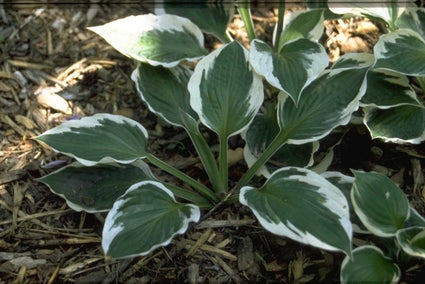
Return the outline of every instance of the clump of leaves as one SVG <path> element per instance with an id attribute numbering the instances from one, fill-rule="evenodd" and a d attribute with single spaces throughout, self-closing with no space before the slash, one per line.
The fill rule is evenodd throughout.
<path id="1" fill-rule="evenodd" d="M 119 258 L 146 255 L 158 247 L 167 245 L 173 237 L 186 231 L 190 222 L 199 222 L 202 210 L 216 208 L 225 201 L 234 200 L 250 208 L 262 226 L 272 233 L 323 249 L 344 252 L 347 256 L 342 266 L 341 281 L 379 280 L 392 281 L 399 278 L 400 270 L 375 245 L 352 249 L 353 230 L 361 232 L 369 231 L 381 237 L 395 236 L 400 247 L 408 254 L 423 257 L 425 221 L 409 205 L 405 196 L 390 180 L 378 174 L 354 171 L 355 178 L 335 173 L 320 174 L 312 170 L 314 154 L 320 141 L 337 127 L 349 123 L 353 113 L 363 107 L 365 114 L 364 121 L 373 137 L 395 142 L 418 143 L 424 140 L 425 111 L 406 76 L 414 76 L 421 87 L 425 73 L 424 9 L 386 7 L 381 11 L 401 11 L 388 22 L 391 32 L 381 37 L 372 54 L 346 54 L 330 67 L 325 49 L 318 41 L 322 34 L 324 18 L 337 16 L 325 6 L 291 14 L 289 21 L 284 25 L 284 2 L 280 2 L 279 19 L 273 44 L 256 39 L 247 3 L 238 3 L 238 10 L 244 20 L 251 42 L 249 50 L 225 33 L 235 7 L 205 2 L 204 6 L 191 9 L 176 9 L 166 4 L 154 14 L 132 16 L 89 29 L 101 36 L 120 52 L 137 61 L 137 67 L 132 74 L 138 93 L 151 111 L 172 125 L 183 128 L 188 134 L 198 153 L 211 184 L 210 188 L 160 160 L 147 150 L 148 132 L 139 122 L 118 115 L 100 114 L 64 123 L 34 138 L 59 152 L 75 158 L 77 162 L 39 179 L 50 187 L 52 191 L 64 197 L 71 208 L 93 212 L 109 211 L 104 225 L 102 246 L 108 257 Z M 241 134 L 246 141 L 245 158 L 249 168 L 236 185 L 229 189 L 227 156 L 229 138 Z M 147 163 L 158 167 L 185 182 L 191 190 L 157 180 L 150 171 Z M 217 134 L 220 150 L 217 160 L 199 129 L 200 123 Z M 203 32 L 216 36 L 224 45 L 208 54 L 204 47 Z M 259 112 L 264 100 L 264 80 L 278 92 L 275 103 L 265 102 L 265 112 Z M 248 185 L 257 173 L 267 177 L 266 182 L 258 188 Z M 184 61 L 198 61 L 194 70 L 189 69 Z M 379 14 L 360 13 L 379 19 Z M 383 274 L 370 274 L 371 267 Z M 408 42 L 410 52 L 404 52 Z M 366 273 L 352 273 L 360 270 Z"/>

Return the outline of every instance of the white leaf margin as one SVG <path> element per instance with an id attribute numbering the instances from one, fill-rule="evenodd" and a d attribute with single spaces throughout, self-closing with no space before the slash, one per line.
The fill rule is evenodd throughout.
<path id="1" fill-rule="evenodd" d="M 84 117 L 79 120 L 70 120 L 63 123 L 33 138 L 36 139 L 41 136 L 58 134 L 70 132 L 73 133 L 77 133 L 70 128 L 91 128 L 104 125 L 98 121 L 103 120 L 109 120 L 121 124 L 127 123 L 138 128 L 143 134 L 146 138 L 146 142 L 148 138 L 148 132 L 142 125 L 135 121 L 126 117 L 120 115 L 116 115 L 105 113 L 99 113 L 92 116 Z M 85 166 L 93 166 L 97 164 L 106 164 L 115 162 L 120 163 L 128 164 L 134 162 L 139 158 L 128 160 L 118 160 L 108 156 L 104 157 L 98 161 L 87 160 L 76 156 L 74 154 L 60 151 L 50 146 L 56 153 L 61 153 L 74 158 L 79 162 Z"/>
<path id="2" fill-rule="evenodd" d="M 116 219 L 122 215 L 122 213 L 118 213 L 119 208 L 126 203 L 126 199 L 121 199 L 128 193 L 132 191 L 136 190 L 140 187 L 146 184 L 151 184 L 162 190 L 171 197 L 174 202 L 176 202 L 175 198 L 172 192 L 168 189 L 161 183 L 156 181 L 142 181 L 131 186 L 114 204 L 112 208 L 108 214 L 105 220 L 104 227 L 102 233 L 102 247 L 105 253 L 107 253 L 111 244 L 114 239 L 123 229 L 122 224 L 115 224 Z M 151 247 L 148 251 L 125 256 L 125 258 L 129 258 L 139 256 L 143 256 L 148 254 L 157 248 L 162 247 L 168 245 L 175 236 L 183 234 L 187 231 L 190 222 L 198 222 L 200 218 L 200 210 L 197 206 L 190 204 L 185 204 L 185 206 L 191 207 L 191 218 L 186 218 L 183 220 L 183 224 L 180 229 L 173 234 L 170 238 L 163 242 L 158 244 Z"/>
<path id="3" fill-rule="evenodd" d="M 368 104 L 360 102 L 360 105 L 362 108 L 367 107 L 373 107 L 381 109 L 387 109 L 395 107 L 404 105 L 421 106 L 421 103 L 417 97 L 415 92 L 411 86 L 408 77 L 400 73 L 391 70 L 385 69 L 376 69 L 371 72 L 381 73 L 388 76 L 384 81 L 404 87 L 409 90 L 401 95 L 405 95 L 414 100 L 418 104 L 406 103 L 401 103 L 390 105 L 379 105 L 372 103 L 373 104 Z"/>
<path id="4" fill-rule="evenodd" d="M 65 200 L 68 206 L 75 211 L 79 212 L 84 211 L 88 213 L 96 213 L 105 212 L 109 211 L 109 209 L 101 210 L 90 210 L 85 207 L 81 207 L 81 206 L 68 200 L 65 195 L 57 192 L 53 190 L 50 186 L 51 185 L 46 184 L 52 193 L 61 197 Z M 132 163 L 132 164 L 140 169 L 148 176 L 153 180 L 155 180 L 155 178 L 149 167 L 146 163 L 141 160 L 137 160 Z M 69 167 L 79 168 L 81 167 L 85 167 L 84 165 L 78 162 L 74 162 L 56 171 L 42 177 L 47 177 L 51 175 L 55 174 Z M 120 166 L 118 164 L 114 163 L 110 165 L 116 166 Z"/>
<path id="5" fill-rule="evenodd" d="M 357 190 L 357 186 L 355 182 L 353 182 L 353 185 L 350 194 L 350 196 L 354 210 L 364 226 L 373 234 L 380 237 L 393 237 L 397 234 L 395 233 L 389 233 L 385 232 L 375 225 L 373 221 L 373 218 L 371 218 L 366 214 L 364 212 L 358 205 L 355 196 Z M 406 218 L 404 222 L 406 222 L 410 217 L 410 206 L 408 206 L 407 214 Z M 390 196 L 390 192 L 386 191 L 385 195 L 386 195 Z"/>
<path id="6" fill-rule="evenodd" d="M 370 250 L 370 249 L 375 251 L 384 258 L 388 260 L 392 260 L 390 258 L 386 257 L 381 249 L 375 246 L 371 245 L 364 245 L 354 249 L 352 252 L 353 256 L 357 252 L 364 250 Z M 350 283 L 343 278 L 343 274 L 342 272 L 345 268 L 349 262 L 351 260 L 349 256 L 346 256 L 342 262 L 341 265 L 340 282 L 344 284 L 346 283 Z M 400 268 L 395 264 L 396 269 L 397 267 L 398 272 L 393 278 L 391 282 L 391 284 L 395 284 L 399 281 L 401 273 Z"/>
<path id="7" fill-rule="evenodd" d="M 126 47 L 129 45 L 126 41 L 122 41 L 123 34 L 122 36 L 122 31 L 126 31 L 128 35 L 135 39 L 137 39 L 145 33 L 153 30 L 162 31 L 167 31 L 184 32 L 186 30 L 193 34 L 196 38 L 199 46 L 204 46 L 204 37 L 202 31 L 192 22 L 186 18 L 170 14 L 156 15 L 150 13 L 136 16 L 130 16 L 110 22 L 100 26 L 90 27 L 86 28 L 102 36 L 108 33 L 109 39 L 104 39 L 120 52 L 125 55 L 136 60 L 148 63 L 153 66 L 157 66 L 160 65 L 164 67 L 169 68 L 177 66 L 182 60 L 170 62 L 161 62 L 149 59 L 143 56 L 135 56 L 127 53 L 128 48 Z M 112 29 L 116 29 L 121 32 L 121 33 L 116 33 L 104 32 L 104 29 L 108 30 Z M 191 61 L 195 61 L 202 57 L 202 56 L 191 58 L 184 58 L 184 60 Z"/>
<path id="8" fill-rule="evenodd" d="M 342 192 L 335 186 L 329 182 L 322 176 L 310 170 L 293 167 L 284 167 L 274 172 L 269 179 L 271 178 L 279 172 L 294 169 L 306 175 L 294 175 L 285 179 L 288 180 L 293 180 L 309 184 L 320 188 L 316 191 L 323 196 L 326 200 L 323 204 L 323 206 L 331 209 L 336 215 L 340 216 L 340 222 L 351 242 L 353 234 L 353 231 L 349 216 L 349 207 L 348 202 Z M 332 251 L 340 251 L 340 249 L 332 246 L 318 239 L 308 232 L 302 232 L 288 220 L 288 224 L 286 225 L 280 222 L 279 224 L 272 223 L 267 220 L 256 210 L 249 206 L 248 202 L 245 198 L 246 193 L 252 190 L 259 190 L 249 186 L 245 186 L 240 190 L 239 199 L 240 203 L 250 208 L 263 227 L 272 233 L 281 236 L 287 237 L 299 242 Z"/>
<path id="9" fill-rule="evenodd" d="M 359 89 L 355 98 L 341 111 L 337 122 L 329 126 L 329 130 L 322 133 L 322 134 L 305 139 L 288 139 L 287 142 L 289 144 L 294 144 L 298 145 L 319 140 L 326 136 L 333 131 L 336 127 L 348 124 L 350 121 L 353 113 L 359 109 L 360 105 L 360 100 L 366 92 L 367 85 L 367 81 L 366 76 Z M 285 92 L 280 92 L 278 95 L 278 106 L 276 109 L 278 113 L 277 116 L 279 117 L 280 108 L 284 107 L 286 100 L 291 97 Z M 333 76 L 339 73 L 349 69 L 350 68 L 339 68 L 337 69 L 328 69 L 323 71 L 315 80 L 320 80 L 321 77 L 326 75 Z M 286 127 L 280 124 L 281 120 L 278 118 L 279 128 Z M 303 95 L 302 91 L 300 96 L 301 100 Z"/>
<path id="10" fill-rule="evenodd" d="M 339 14 L 345 14 L 358 16 L 363 17 L 365 14 L 374 17 L 380 18 L 388 23 L 392 22 L 394 18 L 390 13 L 392 7 L 390 5 L 395 2 L 398 8 L 396 18 L 400 16 L 409 5 L 409 2 L 415 2 L 411 0 L 400 1 L 381 1 L 378 6 L 377 0 L 354 0 L 348 1 L 332 0 L 328 0 L 328 6 L 330 10 L 334 13 Z"/>
<path id="11" fill-rule="evenodd" d="M 401 241 L 402 237 L 402 234 L 404 234 L 409 231 L 414 231 L 416 230 L 421 231 L 415 235 L 418 235 L 419 233 L 423 236 L 425 231 L 425 227 L 421 227 L 415 226 L 416 227 L 405 228 L 400 230 L 396 232 L 396 237 L 397 241 L 404 252 L 411 256 L 425 258 L 425 250 L 423 249 L 418 248 L 416 249 L 410 245 L 409 241 L 408 239 L 407 242 L 408 243 Z M 413 237 L 410 241 L 411 241 L 416 237 Z"/>
<path id="12" fill-rule="evenodd" d="M 140 67 L 139 63 L 136 68 L 137 69 L 134 69 L 131 75 L 131 80 L 135 83 L 138 93 L 141 97 L 143 101 L 147 105 L 149 110 L 153 113 L 159 116 L 163 119 L 168 123 L 175 126 L 181 127 L 184 125 L 173 122 L 167 119 L 160 110 L 158 110 L 154 109 L 145 97 L 140 87 L 139 80 L 138 81 L 139 75 L 139 65 Z M 168 69 L 173 75 L 179 83 L 183 83 L 179 75 L 185 73 L 187 73 L 188 77 L 190 78 L 193 73 L 192 71 L 183 65 L 177 65 L 179 66 L 171 67 Z"/>
<path id="13" fill-rule="evenodd" d="M 373 131 L 369 128 L 368 121 L 369 121 L 372 114 L 377 108 L 375 107 L 371 107 L 367 106 L 363 108 L 364 115 L 363 119 L 363 123 L 371 134 L 373 140 L 374 139 L 381 139 L 385 142 L 387 143 L 406 144 L 418 144 L 422 143 L 425 139 L 425 128 L 421 135 L 415 138 L 405 140 L 407 139 L 396 138 L 396 137 L 392 138 L 380 135 L 373 135 Z M 401 106 L 405 106 L 407 105 L 403 105 Z M 416 107 L 420 108 L 419 106 Z"/>
<path id="14" fill-rule="evenodd" d="M 401 38 L 404 36 L 413 37 L 420 41 L 425 45 L 425 39 L 421 37 L 421 35 L 416 32 L 412 30 L 406 29 L 401 29 L 387 34 L 383 34 L 379 39 L 377 43 L 373 46 L 373 51 L 375 58 L 375 66 L 379 60 L 384 60 L 387 58 L 384 54 L 389 51 L 385 48 L 385 43 L 395 44 L 397 39 Z M 424 73 L 412 73 L 398 72 L 405 75 L 410 76 L 424 76 Z M 397 72 L 399 71 L 386 67 L 378 67 L 375 69 L 380 69 L 393 71 Z M 420 61 L 419 64 L 424 63 Z"/>
<path id="15" fill-rule="evenodd" d="M 211 70 L 211 67 L 215 65 L 215 60 L 226 47 L 230 44 L 237 44 L 242 48 L 249 71 L 253 73 L 253 79 L 247 95 L 250 98 L 249 103 L 249 108 L 246 113 L 252 113 L 253 114 L 249 122 L 245 126 L 234 132 L 229 134 L 229 137 L 243 132 L 250 125 L 261 106 L 264 98 L 262 77 L 256 73 L 249 63 L 249 53 L 247 49 L 238 42 L 231 42 L 220 47 L 201 59 L 196 66 L 194 71 L 188 83 L 188 88 L 190 95 L 190 104 L 192 108 L 198 115 L 201 122 L 206 126 L 212 130 L 216 128 L 214 124 L 210 122 L 208 118 L 204 114 L 202 101 L 200 93 L 200 84 L 202 81 L 203 74 L 208 81 L 208 74 Z"/>
<path id="16" fill-rule="evenodd" d="M 251 43 L 251 48 L 249 56 L 249 60 L 251 65 L 255 71 L 257 73 L 264 77 L 272 86 L 282 91 L 283 92 L 288 93 L 285 89 L 281 84 L 278 77 L 273 74 L 274 70 L 273 63 L 273 58 L 281 56 L 278 54 L 274 54 L 272 50 L 264 51 L 259 51 L 257 45 L 257 44 L 261 44 L 268 47 L 266 43 L 258 39 L 254 39 Z M 329 60 L 327 56 L 324 48 L 322 45 L 318 45 L 322 52 L 323 53 L 318 54 L 314 54 L 314 64 L 311 64 L 310 68 L 306 69 L 307 75 L 307 79 L 303 86 L 304 87 L 306 86 L 316 78 L 320 75 L 321 71 L 323 71 L 329 64 Z M 297 39 L 286 42 L 282 47 L 289 44 L 299 39 Z M 299 101 L 301 95 L 297 97 Z M 300 93 L 302 93 L 302 87 Z"/>

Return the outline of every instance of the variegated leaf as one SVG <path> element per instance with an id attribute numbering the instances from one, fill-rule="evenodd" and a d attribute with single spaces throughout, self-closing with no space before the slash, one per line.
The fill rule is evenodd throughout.
<path id="1" fill-rule="evenodd" d="M 135 60 L 148 63 L 155 66 L 160 65 L 167 67 L 173 67 L 183 60 L 195 61 L 208 53 L 204 48 L 204 38 L 200 29 L 188 19 L 173 15 L 162 15 L 158 16 L 151 14 L 144 14 L 146 15 L 132 16 L 110 22 L 104 25 L 88 28 L 102 37 L 116 49 L 123 54 Z"/>
<path id="2" fill-rule="evenodd" d="M 399 268 L 390 258 L 386 257 L 378 247 L 366 245 L 354 249 L 351 257 L 346 256 L 341 265 L 340 282 L 343 283 L 386 283 L 390 284 L 394 283 L 398 283 L 401 275 L 401 272 Z"/>
<path id="3" fill-rule="evenodd" d="M 256 72 L 261 75 L 273 86 L 287 93 L 296 104 L 298 101 L 302 88 L 312 80 L 328 66 L 328 57 L 323 46 L 308 39 L 301 38 L 289 42 L 282 46 L 278 54 L 273 53 L 272 49 L 264 42 L 257 39 L 251 42 L 250 62 Z"/>
<path id="4" fill-rule="evenodd" d="M 374 67 L 394 71 L 411 76 L 425 76 L 425 40 L 419 34 L 412 30 L 402 29 L 391 33 L 382 35 L 374 47 L 374 53 L 376 61 Z"/>
<path id="5" fill-rule="evenodd" d="M 398 17 L 402 14 L 405 9 L 413 4 L 414 0 L 405 0 L 401 1 L 397 0 L 384 0 L 377 3 L 376 0 L 354 0 L 348 1 L 332 0 L 328 0 L 329 9 L 333 12 L 337 14 L 347 14 L 355 16 L 363 16 L 381 19 L 389 25 L 390 29 L 394 30 L 396 26 L 395 23 Z"/>
<path id="6" fill-rule="evenodd" d="M 278 111 L 278 120 L 281 131 L 285 131 L 289 138 L 287 143 L 296 144 L 301 144 L 318 140 L 330 133 L 335 127 L 348 123 L 352 113 L 358 109 L 360 100 L 365 92 L 366 86 L 365 78 L 368 68 L 352 68 L 348 69 L 338 69 L 326 70 L 319 76 L 303 89 L 299 101 L 297 105 L 283 93 L 279 94 Z"/>
<path id="7" fill-rule="evenodd" d="M 409 7 L 404 12 L 397 20 L 396 25 L 401 29 L 409 29 L 414 31 L 418 33 L 424 40 L 425 38 L 425 8 Z"/>
<path id="8" fill-rule="evenodd" d="M 373 139 L 379 138 L 389 142 L 418 144 L 425 140 L 425 110 L 423 106 L 404 105 L 396 107 L 388 109 L 364 108 L 365 115 L 364 122 L 370 132 Z"/>
<path id="9" fill-rule="evenodd" d="M 143 101 L 145 101 L 151 111 L 158 115 L 170 123 L 177 126 L 183 126 L 181 111 L 185 112 L 193 118 L 197 118 L 197 115 L 190 106 L 190 96 L 186 86 L 192 73 L 188 68 L 179 65 L 173 68 L 165 68 L 161 66 L 153 66 L 143 63 L 139 63 L 138 67 L 133 71 L 131 79 L 136 83 L 137 89 Z"/>
<path id="10" fill-rule="evenodd" d="M 77 162 L 60 169 L 37 180 L 47 185 L 54 193 L 63 197 L 66 201 L 69 207 L 77 211 L 83 210 L 87 212 L 102 212 L 111 209 L 114 203 L 131 185 L 144 180 L 155 180 L 148 166 L 143 161 L 137 161 L 133 163 L 121 165 L 117 164 L 106 164 L 96 165 L 92 167 L 86 167 Z"/>
<path id="11" fill-rule="evenodd" d="M 353 171 L 355 175 L 354 183 L 351 192 L 351 199 L 356 213 L 362 222 L 369 231 L 378 236 L 385 237 L 390 237 L 394 236 L 398 230 L 403 228 L 404 222 L 409 218 L 410 208 L 407 198 L 400 188 L 399 188 L 387 177 L 381 174 L 371 172 L 369 173 L 358 171 Z"/>
<path id="12" fill-rule="evenodd" d="M 381 109 L 385 109 L 398 106 L 405 105 L 422 106 L 418 99 L 414 90 L 410 85 L 409 80 L 406 76 L 396 72 L 376 69 L 369 72 L 367 76 L 367 89 L 365 94 L 361 100 L 361 106 L 367 106 L 376 107 Z"/>
<path id="13" fill-rule="evenodd" d="M 221 47 L 202 59 L 197 65 L 193 74 L 189 81 L 188 87 L 190 94 L 190 103 L 192 107 L 197 113 L 202 123 L 215 132 L 221 137 L 228 137 L 242 132 L 250 123 L 259 109 L 263 101 L 263 86 L 261 78 L 251 68 L 248 62 L 248 51 L 237 42 L 235 41 Z"/>
<path id="14" fill-rule="evenodd" d="M 190 1 L 184 0 L 160 1 L 157 0 L 159 6 L 155 8 L 155 13 L 158 15 L 166 13 L 176 15 L 190 19 L 194 23 L 203 31 L 213 35 L 223 42 L 227 42 L 227 26 L 234 14 L 234 6 L 224 2 L 223 0 L 216 1 L 202 0 L 194 0 Z"/>
<path id="15" fill-rule="evenodd" d="M 274 172 L 262 187 L 258 189 L 251 187 L 242 187 L 240 194 L 240 202 L 251 209 L 263 227 L 274 234 L 291 238 L 302 243 L 329 250 L 339 250 L 351 255 L 351 248 L 352 228 L 349 218 L 349 210 L 347 201 L 342 192 L 320 175 L 306 169 L 291 167 L 286 167 Z"/>
<path id="16" fill-rule="evenodd" d="M 339 172 L 326 172 L 321 175 L 334 185 L 339 188 L 346 198 L 348 202 L 350 211 L 350 219 L 352 223 L 354 232 L 358 233 L 371 234 L 364 226 L 358 217 L 355 213 L 352 202 L 350 197 L 352 186 L 354 182 L 354 178 L 350 176 L 344 175 Z"/>
<path id="17" fill-rule="evenodd" d="M 331 67 L 331 69 L 341 69 L 362 68 L 366 68 L 372 66 L 374 63 L 374 58 L 373 54 L 365 53 L 346 53 L 337 59 Z"/>
<path id="18" fill-rule="evenodd" d="M 183 204 L 176 202 L 171 191 L 159 182 L 148 181 L 144 181 L 133 185 L 115 202 L 111 210 L 106 217 L 102 237 L 102 246 L 106 254 L 113 258 L 121 258 L 145 255 L 159 247 L 168 245 L 173 237 L 186 231 L 190 222 L 197 222 L 200 217 L 200 211 L 198 207 L 190 204 Z"/>
<path id="19" fill-rule="evenodd" d="M 292 12 L 289 16 L 284 18 L 286 23 L 284 25 L 284 29 L 283 29 L 279 43 L 280 43 L 279 50 L 286 42 L 300 38 L 308 39 L 314 41 L 318 41 L 323 34 L 324 30 L 324 14 L 323 9 L 311 9 L 306 11 L 298 11 Z"/>
<path id="20" fill-rule="evenodd" d="M 124 163 L 131 163 L 137 159 L 142 158 L 146 156 L 146 146 L 148 138 L 148 134 L 145 128 L 137 122 L 128 118 L 119 115 L 103 114 L 96 114 L 89 117 L 85 117 L 79 120 L 71 120 L 49 130 L 34 138 L 50 146 L 53 150 L 75 158 L 82 164 L 86 166 L 92 166 L 98 163 L 109 163 L 113 162 Z"/>
<path id="21" fill-rule="evenodd" d="M 404 226 L 404 228 L 415 227 L 425 227 L 425 218 L 418 213 L 413 207 L 410 207 L 409 218 L 405 221 Z"/>
<path id="22" fill-rule="evenodd" d="M 404 252 L 412 256 L 416 257 L 425 258 L 425 227 L 412 227 L 400 230 L 399 230 L 396 235 L 397 240 L 400 246 Z"/>

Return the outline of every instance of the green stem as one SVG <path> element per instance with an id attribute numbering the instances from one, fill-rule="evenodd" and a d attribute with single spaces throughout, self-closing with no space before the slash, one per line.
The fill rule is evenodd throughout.
<path id="1" fill-rule="evenodd" d="M 219 192 L 223 191 L 223 184 L 222 186 L 220 175 L 215 158 L 209 146 L 200 132 L 197 126 L 192 128 L 186 128 L 187 132 L 191 139 L 199 156 L 210 181 L 215 192 Z"/>
<path id="2" fill-rule="evenodd" d="M 206 209 L 207 210 L 212 208 L 212 205 L 207 199 L 200 195 L 190 190 L 185 189 L 174 185 L 173 184 L 165 183 L 166 187 L 176 196 L 196 204 L 196 205 L 202 209 Z"/>
<path id="3" fill-rule="evenodd" d="M 223 186 L 222 190 L 218 193 L 222 195 L 226 194 L 228 191 L 228 143 L 227 136 L 225 135 L 221 135 L 219 136 L 220 148 L 220 179 Z"/>
<path id="4" fill-rule="evenodd" d="M 233 41 L 233 39 L 229 33 L 228 32 L 227 30 L 224 35 L 220 36 L 219 39 L 222 43 L 229 43 Z"/>
<path id="5" fill-rule="evenodd" d="M 234 190 L 236 192 L 240 190 L 244 186 L 249 183 L 249 182 L 260 168 L 262 166 L 285 144 L 289 136 L 289 132 L 281 131 L 279 133 L 259 158 L 247 171 L 242 177 L 239 182 L 236 186 Z"/>
<path id="6" fill-rule="evenodd" d="M 418 76 L 417 75 L 416 80 L 418 84 L 422 90 L 423 94 L 425 94 L 425 76 Z"/>
<path id="7" fill-rule="evenodd" d="M 275 42 L 274 46 L 274 50 L 276 53 L 279 52 L 279 48 L 281 35 L 283 30 L 283 26 L 285 10 L 285 1 L 280 1 L 279 3 L 278 14 L 278 18 L 276 34 Z"/>
<path id="8" fill-rule="evenodd" d="M 216 195 L 208 188 L 204 185 L 198 182 L 184 173 L 178 170 L 150 154 L 148 154 L 146 158 L 152 164 L 174 176 L 178 178 L 194 188 L 195 189 L 201 194 L 207 198 L 215 203 L 219 201 Z"/>
<path id="9" fill-rule="evenodd" d="M 239 4 L 238 11 L 242 19 L 250 41 L 256 39 L 255 31 L 254 26 L 249 7 L 249 1 L 238 1 Z"/>

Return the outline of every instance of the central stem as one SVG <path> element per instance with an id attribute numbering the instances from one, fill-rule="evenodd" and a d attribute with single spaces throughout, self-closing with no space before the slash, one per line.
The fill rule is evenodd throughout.
<path id="1" fill-rule="evenodd" d="M 240 190 L 244 186 L 248 184 L 249 182 L 260 168 L 262 166 L 285 144 L 289 137 L 289 134 L 285 131 L 280 131 L 278 135 L 274 139 L 271 143 L 261 155 L 258 159 L 247 171 L 236 186 L 234 190 L 236 192 Z"/>
<path id="2" fill-rule="evenodd" d="M 209 188 L 202 184 L 198 182 L 189 176 L 173 167 L 162 161 L 156 157 L 152 155 L 148 154 L 146 158 L 152 164 L 174 176 L 185 182 L 191 186 L 204 196 L 215 203 L 219 201 L 217 197 Z"/>
<path id="3" fill-rule="evenodd" d="M 279 48 L 281 35 L 282 34 L 284 18 L 285 10 L 285 1 L 281 1 L 279 2 L 278 17 L 277 28 L 276 32 L 276 36 L 274 46 L 274 50 L 275 52 L 279 52 Z"/>
<path id="4" fill-rule="evenodd" d="M 239 4 L 238 11 L 242 19 L 250 41 L 254 40 L 256 38 L 254 26 L 251 14 L 249 7 L 249 2 L 247 1 L 241 1 L 237 3 Z"/>
<path id="5" fill-rule="evenodd" d="M 219 136 L 220 150 L 220 155 L 219 159 L 220 163 L 220 177 L 222 186 L 222 190 L 217 194 L 223 195 L 227 193 L 228 191 L 228 161 L 227 163 L 228 157 L 228 145 L 227 136 L 225 135 L 221 135 Z"/>

